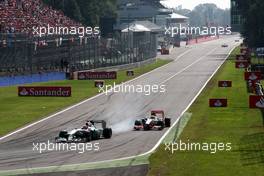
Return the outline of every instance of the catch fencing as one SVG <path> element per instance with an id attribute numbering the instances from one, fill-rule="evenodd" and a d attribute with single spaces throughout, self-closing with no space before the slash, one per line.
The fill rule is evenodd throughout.
<path id="1" fill-rule="evenodd" d="M 130 33 L 125 33 L 117 34 L 110 38 L 101 38 L 98 36 L 85 36 L 81 38 L 78 36 L 60 36 L 56 35 L 40 37 L 36 37 L 23 34 L 0 34 L 0 76 L 12 76 L 33 74 L 37 73 L 60 72 L 69 72 L 94 69 L 99 68 L 134 63 L 143 61 L 151 58 L 156 57 L 157 43 L 157 34 L 149 32 L 139 33 Z"/>

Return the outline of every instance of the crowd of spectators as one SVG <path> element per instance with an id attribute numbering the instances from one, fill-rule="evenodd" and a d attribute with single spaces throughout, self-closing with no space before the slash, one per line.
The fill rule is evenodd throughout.
<path id="1" fill-rule="evenodd" d="M 0 0 L 0 33 L 28 33 L 32 32 L 32 27 L 47 27 L 48 24 L 54 27 L 60 26 L 67 27 L 76 26 L 80 26 L 80 24 L 64 15 L 63 11 L 53 9 L 53 8 L 43 3 L 42 0 Z"/>

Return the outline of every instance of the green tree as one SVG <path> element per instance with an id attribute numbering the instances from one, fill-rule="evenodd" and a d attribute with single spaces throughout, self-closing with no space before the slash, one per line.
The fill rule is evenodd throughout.
<path id="1" fill-rule="evenodd" d="M 117 0 L 43 0 L 46 4 L 51 5 L 53 8 L 62 10 L 65 14 L 66 15 L 86 25 L 93 26 L 95 26 L 99 24 L 101 16 L 102 17 L 116 17 L 116 6 Z"/>
<path id="2" fill-rule="evenodd" d="M 242 34 L 245 39 L 250 47 L 263 47 L 264 45 L 264 9 L 264 1 L 262 0 L 245 0 L 241 1 L 237 1 L 238 5 L 239 10 L 240 9 L 242 17 L 243 17 L 245 22 L 244 23 L 242 29 Z"/>
<path id="3" fill-rule="evenodd" d="M 218 8 L 215 4 L 207 3 L 203 4 L 201 4 L 195 7 L 192 11 L 187 9 L 182 9 L 181 6 L 177 7 L 174 11 L 175 12 L 183 15 L 189 17 L 191 27 L 192 26 L 204 26 L 208 24 L 213 24 L 217 25 L 222 26 L 230 25 L 230 9 L 222 9 Z"/>

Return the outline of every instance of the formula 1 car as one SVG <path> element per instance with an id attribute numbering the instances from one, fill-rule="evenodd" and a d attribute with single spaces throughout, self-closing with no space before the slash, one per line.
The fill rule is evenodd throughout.
<path id="1" fill-rule="evenodd" d="M 146 130 L 144 131 L 153 130 L 162 130 L 166 127 L 170 127 L 171 125 L 171 119 L 169 118 L 165 118 L 165 116 L 164 111 L 160 110 L 152 110 L 151 112 L 151 116 L 149 117 L 136 120 L 134 126 L 134 130 Z"/>
<path id="2" fill-rule="evenodd" d="M 98 121 L 93 120 L 95 121 L 87 121 L 85 126 L 82 126 L 84 127 L 78 129 L 74 129 L 69 131 L 64 130 L 59 132 L 59 137 L 58 135 L 55 139 L 55 142 L 60 143 L 73 143 L 78 142 L 82 143 L 89 142 L 93 140 L 97 140 L 103 138 L 108 139 L 112 137 L 112 129 L 110 128 L 106 128 L 106 122 L 102 120 L 96 120 Z"/>

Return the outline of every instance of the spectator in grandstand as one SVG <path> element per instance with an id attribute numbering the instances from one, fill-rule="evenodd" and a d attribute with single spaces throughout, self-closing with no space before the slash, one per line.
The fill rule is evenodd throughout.
<path id="1" fill-rule="evenodd" d="M 4 26 L 0 21 L 0 33 L 4 33 Z"/>
<path id="2" fill-rule="evenodd" d="M 8 27 L 12 27 L 16 29 L 16 32 L 25 33 L 33 32 L 31 30 L 33 26 L 38 27 L 47 26 L 48 24 L 51 26 L 80 26 L 78 23 L 65 16 L 62 11 L 52 9 L 52 8 L 46 5 L 40 0 L 5 0 L 1 0 L 0 3 L 0 20 L 3 25 Z"/>

